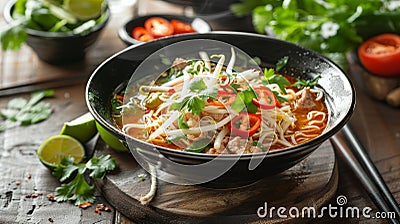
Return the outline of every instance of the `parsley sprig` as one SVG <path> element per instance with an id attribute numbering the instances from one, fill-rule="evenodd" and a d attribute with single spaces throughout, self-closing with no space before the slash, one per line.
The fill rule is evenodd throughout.
<path id="1" fill-rule="evenodd" d="M 61 163 L 61 164 L 56 167 L 52 174 L 62 182 L 67 182 L 56 188 L 56 199 L 58 202 L 67 201 L 74 201 L 76 205 L 80 204 L 84 202 L 93 202 L 95 198 L 94 194 L 95 190 L 95 186 L 86 181 L 85 174 L 89 173 L 89 178 L 94 179 L 101 179 L 105 176 L 108 171 L 114 170 L 117 166 L 117 161 L 109 155 L 103 155 L 99 157 L 94 157 L 90 159 L 87 163 L 74 163 L 74 159 L 71 157 L 64 158 Z"/>

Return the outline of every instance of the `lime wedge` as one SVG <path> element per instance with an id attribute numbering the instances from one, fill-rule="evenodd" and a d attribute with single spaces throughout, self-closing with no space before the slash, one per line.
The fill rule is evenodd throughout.
<path id="1" fill-rule="evenodd" d="M 73 157 L 75 162 L 78 163 L 82 161 L 85 155 L 85 150 L 83 146 L 80 142 L 73 138 L 69 136 L 63 135 L 57 135 L 48 138 L 42 143 L 37 152 L 40 161 L 46 166 L 50 168 L 54 168 L 61 163 L 62 159 L 70 156 Z"/>
<path id="2" fill-rule="evenodd" d="M 64 3 L 64 7 L 72 14 L 77 18 L 81 20 L 87 20 L 96 18 L 101 15 L 102 10 L 104 2 L 104 0 L 65 0 Z"/>
<path id="3" fill-rule="evenodd" d="M 67 135 L 72 137 L 76 139 L 83 144 L 87 142 L 96 135 L 97 131 L 95 121 L 92 115 L 88 112 L 81 116 L 71 121 L 64 123 L 63 127 L 60 133 L 62 135 Z"/>
<path id="4" fill-rule="evenodd" d="M 128 151 L 128 150 L 122 142 L 116 137 L 110 133 L 99 124 L 96 121 L 96 126 L 100 136 L 103 141 L 112 148 L 116 150 L 116 151 L 120 151 L 124 152 Z"/>

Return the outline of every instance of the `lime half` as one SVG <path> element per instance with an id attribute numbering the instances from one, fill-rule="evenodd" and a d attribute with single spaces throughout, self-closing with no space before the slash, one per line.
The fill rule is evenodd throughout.
<path id="1" fill-rule="evenodd" d="M 73 157 L 75 162 L 78 163 L 82 161 L 85 155 L 85 150 L 83 146 L 80 142 L 73 138 L 69 136 L 63 135 L 57 135 L 48 138 L 42 143 L 37 152 L 40 161 L 46 166 L 50 168 L 54 168 L 61 163 L 62 159 L 70 156 Z"/>
<path id="2" fill-rule="evenodd" d="M 116 150 L 117 151 L 128 151 L 128 150 L 120 140 L 116 137 L 110 133 L 99 124 L 96 121 L 96 126 L 100 136 L 103 141 L 112 148 Z"/>
<path id="3" fill-rule="evenodd" d="M 96 18 L 101 15 L 103 7 L 104 1 L 105 0 L 65 0 L 64 3 L 64 7 L 72 14 L 77 18 L 81 20 L 87 20 Z"/>
<path id="4" fill-rule="evenodd" d="M 67 135 L 73 137 L 83 144 L 84 144 L 96 135 L 97 131 L 95 121 L 93 117 L 90 113 L 89 111 L 81 116 L 71 121 L 64 123 L 64 125 L 60 133 L 62 135 Z"/>

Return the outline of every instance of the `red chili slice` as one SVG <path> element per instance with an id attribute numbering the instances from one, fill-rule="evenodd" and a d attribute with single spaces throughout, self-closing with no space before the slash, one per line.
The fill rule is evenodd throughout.
<path id="1" fill-rule="evenodd" d="M 217 100 L 213 100 L 209 99 L 208 102 L 209 103 L 214 106 L 218 106 L 222 107 L 232 105 L 236 98 L 236 94 L 234 93 L 230 93 L 222 90 L 218 90 L 218 95 L 216 99 Z"/>
<path id="2" fill-rule="evenodd" d="M 263 87 L 258 87 L 254 89 L 258 95 L 257 98 L 253 98 L 253 103 L 258 107 L 261 109 L 270 109 L 274 108 L 278 105 L 280 105 L 273 92 L 268 89 L 269 88 Z"/>
<path id="3" fill-rule="evenodd" d="M 152 17 L 148 19 L 147 19 L 144 24 L 145 29 L 155 38 L 163 37 L 172 35 L 174 33 L 174 29 L 170 22 L 167 20 L 163 18 L 159 17 Z"/>
<path id="4" fill-rule="evenodd" d="M 132 37 L 135 39 L 139 41 L 146 42 L 150 41 L 154 39 L 154 37 L 148 33 L 146 29 L 142 27 L 135 27 L 132 32 Z"/>
<path id="5" fill-rule="evenodd" d="M 238 116 L 234 117 L 230 123 L 228 125 L 230 129 L 232 134 L 238 136 L 242 137 L 247 138 L 255 134 L 259 128 L 261 124 L 261 118 L 259 115 L 245 112 L 241 112 Z"/>
<path id="6" fill-rule="evenodd" d="M 172 25 L 174 30 L 174 34 L 178 34 L 189 33 L 196 32 L 192 27 L 192 26 L 184 22 L 177 20 L 171 20 L 171 25 Z"/>

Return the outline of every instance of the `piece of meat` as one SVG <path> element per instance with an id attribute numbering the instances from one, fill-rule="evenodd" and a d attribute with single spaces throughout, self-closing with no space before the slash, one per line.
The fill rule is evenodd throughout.
<path id="1" fill-rule="evenodd" d="M 183 70 L 188 64 L 187 60 L 186 60 L 182 58 L 177 58 L 173 61 L 172 66 L 173 68 L 179 70 Z"/>
<path id="2" fill-rule="evenodd" d="M 249 153 L 249 149 L 251 146 L 251 142 L 250 140 L 246 138 L 242 138 L 238 136 L 231 138 L 227 145 L 227 148 L 231 153 L 236 154 Z"/>
<path id="3" fill-rule="evenodd" d="M 309 87 L 308 87 L 304 89 L 303 89 L 299 99 L 296 102 L 296 109 L 303 110 L 309 110 L 316 109 L 317 104 L 315 102 L 315 94 L 311 92 Z"/>

